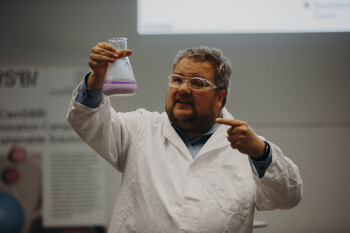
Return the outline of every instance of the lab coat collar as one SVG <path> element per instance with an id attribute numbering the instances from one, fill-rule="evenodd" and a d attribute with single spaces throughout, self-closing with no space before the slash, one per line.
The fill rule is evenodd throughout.
<path id="1" fill-rule="evenodd" d="M 207 153 L 230 145 L 229 141 L 227 139 L 227 129 L 230 127 L 226 125 L 220 125 L 216 131 L 214 133 L 204 145 L 200 151 L 198 152 L 197 157 Z M 226 108 L 223 108 L 222 112 L 223 114 L 223 118 L 229 119 L 233 119 L 232 115 L 228 112 Z"/>
<path id="2" fill-rule="evenodd" d="M 183 141 L 176 131 L 172 126 L 167 114 L 164 112 L 163 111 L 162 116 L 164 120 L 164 123 L 162 131 L 163 136 L 166 138 L 177 147 L 180 151 L 188 160 L 193 161 L 193 159 L 188 149 Z"/>

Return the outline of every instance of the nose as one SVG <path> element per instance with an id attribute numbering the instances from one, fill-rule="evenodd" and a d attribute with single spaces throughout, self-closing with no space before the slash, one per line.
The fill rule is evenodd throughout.
<path id="1" fill-rule="evenodd" d="M 189 87 L 189 85 L 188 80 L 183 80 L 183 83 L 179 86 L 178 90 L 181 94 L 184 93 L 189 94 L 191 91 Z"/>

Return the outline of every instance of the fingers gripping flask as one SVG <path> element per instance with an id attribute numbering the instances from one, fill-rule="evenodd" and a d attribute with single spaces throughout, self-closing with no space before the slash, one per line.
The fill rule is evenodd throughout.
<path id="1" fill-rule="evenodd" d="M 109 64 L 106 74 L 103 89 L 104 94 L 111 96 L 127 96 L 134 95 L 137 89 L 137 85 L 131 66 L 130 62 L 128 57 L 118 58 L 114 63 Z M 117 50 L 123 49 L 127 49 L 127 38 L 121 37 L 109 39 L 109 43 L 113 45 Z"/>

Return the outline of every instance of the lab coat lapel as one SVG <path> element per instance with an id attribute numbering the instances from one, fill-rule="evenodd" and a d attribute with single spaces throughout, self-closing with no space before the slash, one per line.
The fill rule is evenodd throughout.
<path id="1" fill-rule="evenodd" d="M 226 136 L 228 127 L 224 125 L 221 125 L 214 133 L 204 145 L 200 151 L 198 152 L 197 157 L 203 154 L 222 148 L 230 145 L 229 141 L 228 141 Z"/>
<path id="2" fill-rule="evenodd" d="M 162 115 L 164 119 L 164 123 L 162 132 L 164 137 L 165 137 L 181 151 L 187 157 L 192 161 L 193 161 L 192 157 L 188 149 L 185 144 L 175 130 L 171 125 L 171 124 L 166 113 L 163 113 Z"/>
<path id="3" fill-rule="evenodd" d="M 230 145 L 230 143 L 227 139 L 227 129 L 230 127 L 226 125 L 220 125 L 220 126 L 213 134 L 198 153 L 197 156 L 199 156 L 202 154 L 204 154 Z M 232 115 L 225 109 L 227 108 L 223 108 L 222 113 L 223 111 L 223 118 L 229 119 L 233 119 Z"/>

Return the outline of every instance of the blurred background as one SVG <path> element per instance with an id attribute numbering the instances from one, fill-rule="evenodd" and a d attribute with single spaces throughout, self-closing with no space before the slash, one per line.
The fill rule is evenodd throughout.
<path id="1" fill-rule="evenodd" d="M 299 206 L 291 210 L 279 210 L 267 212 L 256 212 L 256 220 L 268 221 L 268 227 L 256 228 L 253 232 L 270 233 L 323 232 L 342 233 L 350 231 L 350 223 L 347 219 L 349 207 L 350 186 L 348 165 L 350 130 L 350 32 L 310 33 L 260 33 L 216 34 L 140 35 L 137 31 L 137 1 L 109 0 L 104 1 L 88 0 L 73 0 L 49 1 L 37 0 L 27 1 L 13 0 L 0 2 L 0 66 L 80 67 L 89 72 L 88 61 L 90 52 L 97 42 L 116 36 L 128 37 L 128 47 L 134 51 L 130 60 L 139 88 L 137 94 L 131 97 L 113 98 L 112 105 L 119 111 L 128 111 L 143 108 L 153 111 L 163 111 L 167 89 L 167 75 L 171 72 L 174 56 L 178 50 L 199 45 L 220 48 L 230 60 L 233 67 L 231 90 L 226 107 L 237 119 L 247 121 L 257 133 L 280 146 L 284 153 L 298 165 L 304 184 L 304 196 Z M 108 172 L 107 181 L 107 226 L 110 218 L 121 175 L 107 164 Z M 211 15 L 202 15 L 194 9 L 192 14 L 199 14 L 198 20 Z M 8 100 L 1 98 L 0 107 Z M 60 108 L 68 109 L 68 102 Z M 178 17 L 187 18 L 179 12 Z M 99 228 L 93 232 L 102 232 Z"/>

